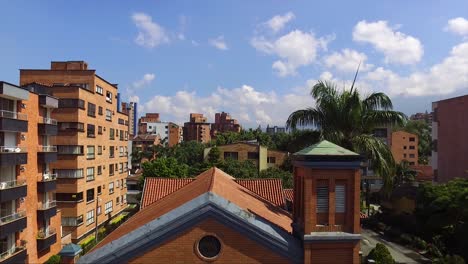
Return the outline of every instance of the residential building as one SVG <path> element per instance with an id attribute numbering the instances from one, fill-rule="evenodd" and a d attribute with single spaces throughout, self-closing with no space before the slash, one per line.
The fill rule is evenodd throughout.
<path id="1" fill-rule="evenodd" d="M 429 124 L 432 124 L 433 118 L 433 114 L 426 111 L 425 113 L 417 113 L 410 116 L 410 120 L 419 121 L 424 121 Z"/>
<path id="2" fill-rule="evenodd" d="M 127 147 L 128 137 L 128 116 L 118 110 L 118 86 L 109 82 L 95 73 L 95 70 L 88 69 L 88 64 L 83 61 L 66 61 L 62 62 L 51 62 L 51 69 L 20 69 L 20 84 L 41 83 L 54 97 L 58 98 L 58 108 L 52 112 L 51 117 L 58 121 L 58 133 L 56 140 L 58 160 L 50 163 L 48 170 L 57 176 L 57 191 L 56 198 L 58 207 L 61 211 L 62 228 L 64 233 L 71 233 L 72 241 L 77 242 L 94 233 L 96 225 L 100 225 L 117 215 L 126 207 L 126 192 L 125 183 L 127 172 L 128 151 Z"/>
<path id="3" fill-rule="evenodd" d="M 452 98 L 435 102 L 432 103 L 433 116 L 432 131 L 432 144 L 433 148 L 432 155 L 432 165 L 434 172 L 435 181 L 440 182 L 446 182 L 456 178 L 468 178 L 468 139 L 467 135 L 468 127 L 468 95 Z"/>
<path id="4" fill-rule="evenodd" d="M 77 263 L 154 263 L 154 261 L 176 263 L 203 263 L 207 262 L 232 263 L 294 263 L 317 264 L 334 263 L 339 264 L 360 263 L 359 253 L 360 245 L 360 155 L 323 140 L 319 143 L 294 154 L 294 182 L 292 214 L 284 209 L 284 191 L 280 185 L 276 188 L 269 188 L 268 180 L 260 179 L 239 181 L 217 168 L 212 168 L 202 173 L 193 179 L 155 179 L 147 178 L 142 200 L 142 209 L 129 220 L 110 234 L 89 253 L 80 258 Z M 281 205 L 276 202 L 279 197 Z"/>
<path id="5" fill-rule="evenodd" d="M 229 113 L 222 112 L 220 113 L 216 113 L 215 116 L 215 122 L 211 124 L 211 137 L 215 137 L 216 133 L 233 132 L 238 133 L 241 131 L 241 127 L 237 120 L 232 118 Z"/>
<path id="6" fill-rule="evenodd" d="M 168 126 L 169 126 L 169 133 L 168 146 L 171 147 L 176 145 L 182 142 L 183 138 L 183 128 L 178 125 L 174 123 L 170 122 Z"/>
<path id="7" fill-rule="evenodd" d="M 240 161 L 250 160 L 258 167 L 259 171 L 265 170 L 270 167 L 278 167 L 282 165 L 285 159 L 288 155 L 288 153 L 283 151 L 271 150 L 264 146 L 262 146 L 258 143 L 242 142 L 230 144 L 227 145 L 217 146 L 220 152 L 220 156 L 221 160 L 232 159 Z M 207 159 L 210 151 L 212 147 L 204 149 L 204 158 Z"/>
<path id="8" fill-rule="evenodd" d="M 144 134 L 152 135 L 158 135 L 162 143 L 167 144 L 167 146 L 171 147 L 181 142 L 182 140 L 182 129 L 178 125 L 171 122 L 161 122 L 159 113 L 146 113 L 146 115 L 139 118 L 138 123 L 138 135 L 146 135 Z"/>
<path id="9" fill-rule="evenodd" d="M 56 189 L 56 175 L 51 172 L 51 164 L 57 160 L 57 149 L 54 145 L 54 137 L 57 133 L 57 121 L 51 118 L 51 112 L 58 107 L 58 100 L 45 91 L 34 85 L 22 87 L 0 81 L 0 225 L 0 263 L 42 263 L 61 250 L 61 212 L 57 210 L 55 197 Z"/>
<path id="10" fill-rule="evenodd" d="M 126 114 L 128 117 L 128 131 L 131 139 L 132 138 L 137 134 L 137 118 L 138 114 L 137 107 L 138 107 L 136 102 L 132 102 L 126 103 L 127 102 L 122 102 L 122 112 Z"/>
<path id="11" fill-rule="evenodd" d="M 372 132 L 375 137 L 381 139 L 385 144 L 390 145 L 391 139 L 391 135 L 392 129 L 389 127 L 382 127 L 380 128 L 374 128 Z"/>
<path id="12" fill-rule="evenodd" d="M 279 133 L 286 133 L 286 129 L 285 127 L 281 127 L 275 126 L 271 127 L 268 125 L 267 124 L 266 133 L 267 133 L 271 135 Z"/>
<path id="13" fill-rule="evenodd" d="M 399 163 L 405 160 L 409 162 L 409 165 L 418 165 L 418 135 L 403 131 L 396 131 L 391 133 L 391 137 L 390 146 L 393 157 L 396 163 Z"/>
<path id="14" fill-rule="evenodd" d="M 184 123 L 183 132 L 183 137 L 184 141 L 192 141 L 192 140 L 203 143 L 208 143 L 211 139 L 210 127 L 210 123 L 207 122 L 207 118 L 202 115 L 204 114 L 192 113 L 190 115 L 190 121 Z"/>

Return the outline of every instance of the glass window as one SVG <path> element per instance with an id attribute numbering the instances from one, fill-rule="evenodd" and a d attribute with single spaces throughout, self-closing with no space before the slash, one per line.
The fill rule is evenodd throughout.
<path id="1" fill-rule="evenodd" d="M 97 166 L 97 175 L 101 175 L 102 173 L 102 166 Z"/>
<path id="2" fill-rule="evenodd" d="M 89 124 L 87 124 L 87 137 L 94 138 L 95 136 L 95 125 Z"/>
<path id="3" fill-rule="evenodd" d="M 98 155 L 102 155 L 102 146 L 98 146 Z"/>
<path id="4" fill-rule="evenodd" d="M 272 164 L 276 163 L 276 157 L 267 157 L 267 163 L 272 163 Z"/>
<path id="5" fill-rule="evenodd" d="M 106 101 L 112 103 L 112 93 L 108 91 L 106 91 Z"/>
<path id="6" fill-rule="evenodd" d="M 109 139 L 114 140 L 114 130 L 115 129 L 111 128 L 109 130 Z"/>
<path id="7" fill-rule="evenodd" d="M 95 146 L 93 145 L 91 146 L 87 146 L 87 159 L 94 159 L 95 157 Z"/>
<path id="8" fill-rule="evenodd" d="M 238 160 L 238 152 L 224 152 L 224 158 L 225 160 L 228 159 Z"/>
<path id="9" fill-rule="evenodd" d="M 103 115 L 103 107 L 99 106 L 98 109 L 98 113 L 99 115 Z"/>
<path id="10" fill-rule="evenodd" d="M 200 239 L 197 246 L 198 253 L 204 258 L 211 259 L 215 258 L 220 254 L 221 248 L 221 243 L 217 237 L 211 235 L 207 235 Z"/>
<path id="11" fill-rule="evenodd" d="M 258 159 L 259 157 L 259 156 L 258 152 L 248 152 L 248 159 Z"/>
<path id="12" fill-rule="evenodd" d="M 94 176 L 94 167 L 88 167 L 87 170 L 87 181 L 91 181 L 95 179 Z"/>
<path id="13" fill-rule="evenodd" d="M 86 192 L 86 201 L 89 202 L 94 200 L 94 188 L 90 189 L 89 188 Z"/>
<path id="14" fill-rule="evenodd" d="M 86 220 L 86 224 L 89 225 L 93 223 L 94 223 L 94 209 L 87 212 Z"/>
<path id="15" fill-rule="evenodd" d="M 114 192 L 114 184 L 115 183 L 111 182 L 109 184 L 109 194 L 115 193 Z"/>
<path id="16" fill-rule="evenodd" d="M 106 109 L 106 119 L 107 121 L 111 121 L 112 119 L 112 111 L 108 109 Z"/>
<path id="17" fill-rule="evenodd" d="M 101 94 L 99 95 L 103 95 L 103 88 L 97 85 L 96 86 L 96 93 Z"/>
<path id="18" fill-rule="evenodd" d="M 107 214 L 111 212 L 112 212 L 113 202 L 112 200 L 108 202 L 105 204 L 105 214 Z"/>
<path id="19" fill-rule="evenodd" d="M 109 157 L 112 158 L 114 157 L 114 146 L 109 146 Z"/>
<path id="20" fill-rule="evenodd" d="M 109 174 L 110 176 L 114 175 L 114 164 L 109 164 Z"/>
<path id="21" fill-rule="evenodd" d="M 98 186 L 97 189 L 97 193 L 99 196 L 102 192 L 101 189 L 102 191 L 101 186 Z"/>
<path id="22" fill-rule="evenodd" d="M 88 116 L 95 117 L 96 107 L 96 105 L 88 102 L 88 108 L 87 110 Z"/>

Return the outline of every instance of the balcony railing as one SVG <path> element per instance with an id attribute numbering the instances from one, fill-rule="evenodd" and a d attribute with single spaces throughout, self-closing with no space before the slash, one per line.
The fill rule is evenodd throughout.
<path id="1" fill-rule="evenodd" d="M 10 215 L 5 216 L 0 218 L 0 225 L 3 225 L 14 221 L 21 218 L 26 217 L 26 211 L 24 210 L 19 210 L 19 211 Z"/>
<path id="2" fill-rule="evenodd" d="M 57 179 L 57 174 L 48 173 L 44 173 L 42 176 L 42 177 L 41 181 L 44 182 L 49 181 L 53 181 Z"/>
<path id="3" fill-rule="evenodd" d="M 55 234 L 56 234 L 56 229 L 53 227 L 49 227 L 47 228 L 43 228 L 39 229 L 37 236 L 38 239 L 45 239 Z"/>
<path id="4" fill-rule="evenodd" d="M 42 123 L 45 124 L 53 125 L 57 125 L 57 120 L 51 118 L 47 118 L 43 117 L 42 119 Z"/>
<path id="5" fill-rule="evenodd" d="M 26 184 L 26 180 L 24 179 L 17 179 L 19 180 L 9 181 L 0 182 L 0 190 L 9 189 L 9 188 L 13 188 L 25 185 Z"/>
<path id="6" fill-rule="evenodd" d="M 50 201 L 49 201 L 45 203 L 39 203 L 38 206 L 38 210 L 46 210 L 51 208 L 56 207 L 56 201 L 54 200 Z"/>
<path id="7" fill-rule="evenodd" d="M 62 178 L 77 179 L 82 178 L 84 177 L 83 170 L 72 170 L 74 169 L 67 170 L 61 169 L 63 170 L 56 170 L 57 174 L 57 178 Z"/>
<path id="8" fill-rule="evenodd" d="M 27 148 L 26 147 L 14 146 L 0 146 L 0 153 L 22 153 L 27 152 Z"/>
<path id="9" fill-rule="evenodd" d="M 57 152 L 57 147 L 55 146 L 38 146 L 38 152 Z"/>
<path id="10" fill-rule="evenodd" d="M 0 253 L 0 261 L 4 261 L 3 260 L 8 258 L 16 253 L 17 253 L 26 249 L 25 247 L 20 246 L 16 246 L 4 252 Z"/>
<path id="11" fill-rule="evenodd" d="M 15 112 L 4 110 L 0 110 L 0 117 L 3 118 L 15 119 L 27 121 L 27 115 L 25 114 Z"/>

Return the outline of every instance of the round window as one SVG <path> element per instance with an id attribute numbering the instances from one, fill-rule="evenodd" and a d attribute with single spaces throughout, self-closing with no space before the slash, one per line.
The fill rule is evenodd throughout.
<path id="1" fill-rule="evenodd" d="M 199 240 L 197 247 L 198 247 L 198 251 L 201 256 L 202 257 L 210 259 L 218 256 L 221 250 L 221 243 L 218 238 L 212 235 L 208 235 Z"/>

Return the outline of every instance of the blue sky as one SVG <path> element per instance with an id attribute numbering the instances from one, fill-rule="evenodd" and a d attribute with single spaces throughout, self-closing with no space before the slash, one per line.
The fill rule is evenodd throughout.
<path id="1" fill-rule="evenodd" d="M 123 99 L 138 100 L 141 112 L 159 112 L 164 120 L 181 123 L 187 120 L 190 112 L 204 113 L 211 121 L 217 111 L 228 111 L 246 127 L 270 124 L 283 125 L 290 112 L 315 104 L 308 94 L 311 86 L 319 79 L 333 80 L 340 86 L 347 86 L 360 60 L 362 64 L 358 85 L 363 92 L 383 91 L 392 97 L 396 109 L 409 114 L 430 109 L 433 101 L 468 93 L 468 1 L 263 1 L 1 1 L 0 32 L 2 37 L 0 43 L 0 79 L 18 84 L 19 68 L 48 68 L 51 60 L 84 60 L 104 78 L 119 85 Z"/>

